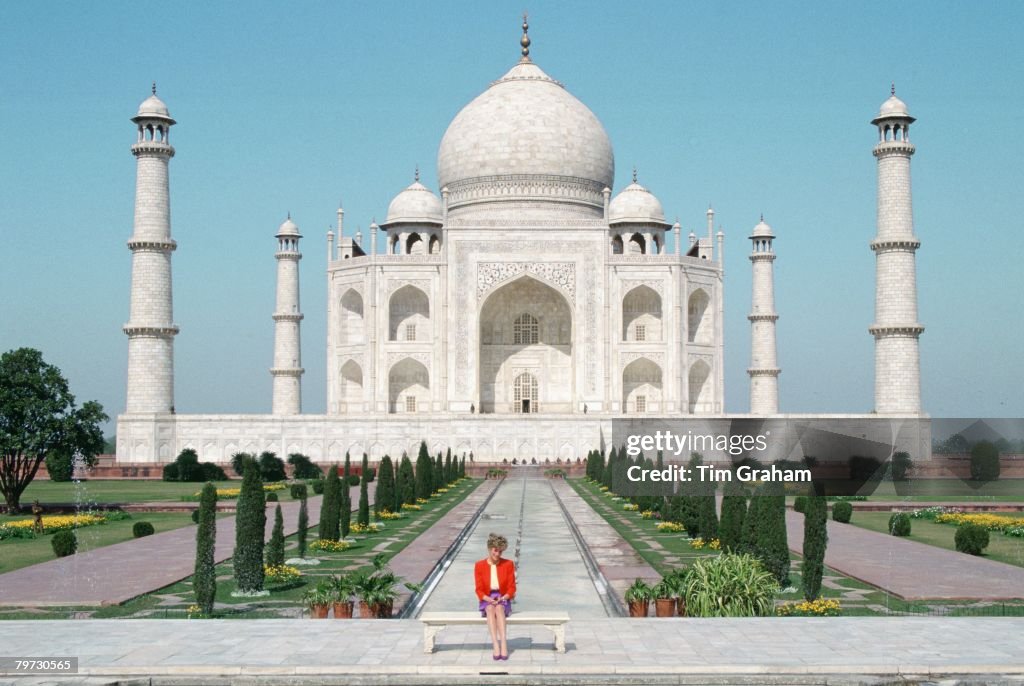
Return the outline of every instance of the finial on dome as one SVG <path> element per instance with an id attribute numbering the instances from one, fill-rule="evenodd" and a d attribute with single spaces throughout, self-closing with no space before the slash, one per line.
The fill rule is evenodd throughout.
<path id="1" fill-rule="evenodd" d="M 289 220 L 291 219 L 290 212 L 289 210 L 287 213 L 287 219 Z"/>
<path id="2" fill-rule="evenodd" d="M 157 92 L 156 81 L 152 82 L 152 86 L 151 91 L 153 96 L 154 95 L 155 96 Z"/>
<path id="3" fill-rule="evenodd" d="M 764 218 L 763 213 L 764 212 L 760 213 L 760 222 L 764 222 Z"/>
<path id="4" fill-rule="evenodd" d="M 632 175 L 632 181 L 633 183 L 637 183 L 637 169 L 635 165 L 633 166 Z"/>
<path id="5" fill-rule="evenodd" d="M 420 175 L 418 164 L 415 166 L 414 177 L 414 181 L 419 183 Z"/>
<path id="6" fill-rule="evenodd" d="M 530 62 L 529 53 L 529 49 L 531 42 L 528 33 L 528 16 L 526 12 L 523 13 L 523 22 L 522 27 L 523 31 L 523 35 L 520 42 L 522 47 L 522 56 L 521 61 L 526 62 Z"/>
<path id="7" fill-rule="evenodd" d="M 895 96 L 895 86 L 894 82 L 891 82 L 891 96 Z"/>

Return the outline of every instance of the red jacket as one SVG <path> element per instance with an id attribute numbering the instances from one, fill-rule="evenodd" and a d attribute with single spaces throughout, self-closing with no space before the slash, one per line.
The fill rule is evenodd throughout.
<path id="1" fill-rule="evenodd" d="M 512 560 L 503 558 L 497 563 L 497 573 L 499 584 L 499 591 L 501 595 L 506 596 L 510 599 L 514 598 L 516 592 L 515 575 L 515 566 Z M 476 594 L 479 600 L 487 598 L 491 592 L 489 560 L 485 558 L 476 563 L 474 571 Z"/>

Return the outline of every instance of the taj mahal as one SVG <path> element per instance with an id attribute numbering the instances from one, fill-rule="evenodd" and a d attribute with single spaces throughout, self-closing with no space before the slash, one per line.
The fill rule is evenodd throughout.
<path id="1" fill-rule="evenodd" d="M 236 452 L 304 453 L 316 461 L 333 462 L 351 455 L 412 454 L 424 438 L 433 453 L 448 447 L 484 462 L 507 459 L 574 460 L 608 440 L 612 420 L 625 417 L 724 417 L 723 305 L 725 236 L 710 209 L 694 223 L 702 229 L 684 234 L 679 223 L 669 223 L 661 203 L 633 170 L 632 183 L 615 191 L 613 145 L 596 115 L 532 60 L 525 19 L 519 60 L 456 115 L 439 142 L 436 190 L 420 183 L 418 170 L 365 235 L 346 228 L 341 207 L 324 246 L 328 292 L 326 414 L 303 414 L 300 277 L 302 235 L 295 217 L 282 222 L 276 234 L 277 291 L 272 319 L 276 339 L 270 371 L 273 391 L 267 415 L 177 414 L 174 408 L 174 338 L 179 334 L 172 313 L 172 258 L 178 246 L 171 236 L 169 181 L 173 117 L 154 89 L 135 115 L 137 172 L 134 230 L 128 245 L 132 262 L 126 410 L 117 418 L 117 460 L 130 463 L 169 462 L 183 448 L 194 448 L 203 461 L 226 462 Z M 875 345 L 875 414 L 921 416 L 915 254 L 920 244 L 914 233 L 910 181 L 910 125 L 915 121 L 894 90 L 871 123 L 877 128 L 878 228 L 870 247 L 876 257 L 876 321 L 864 323 Z M 751 307 L 750 416 L 779 416 L 774 285 L 775 232 L 762 218 L 749 232 L 753 289 Z M 188 259 L 188 245 L 174 259 Z"/>

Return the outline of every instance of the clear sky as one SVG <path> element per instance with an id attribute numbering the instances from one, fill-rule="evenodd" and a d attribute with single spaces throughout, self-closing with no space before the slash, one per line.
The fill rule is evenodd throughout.
<path id="1" fill-rule="evenodd" d="M 154 81 L 176 120 L 171 178 L 175 321 L 182 327 L 176 342 L 176 405 L 179 412 L 268 412 L 270 407 L 276 229 L 289 211 L 302 230 L 303 390 L 305 411 L 322 413 L 325 403 L 325 233 L 343 198 L 347 233 L 384 217 L 389 199 L 409 183 L 417 163 L 425 184 L 436 187 L 436 149 L 451 117 L 517 61 L 521 3 L 108 3 L 3 2 L 0 12 L 0 350 L 32 345 L 63 369 L 79 399 L 98 399 L 112 416 L 124 410 L 130 260 L 135 164 L 133 115 Z M 911 128 L 916 231 L 923 244 L 918 256 L 924 408 L 935 416 L 1024 416 L 1021 307 L 1024 161 L 1024 3 L 904 2 L 800 3 L 658 3 L 530 2 L 532 58 L 593 110 L 609 133 L 616 156 L 616 192 L 628 183 L 632 166 L 685 231 L 702 229 L 709 201 L 726 234 L 726 402 L 729 412 L 748 409 L 750 230 L 762 212 L 777 234 L 776 296 L 781 410 L 795 412 L 867 412 L 873 405 L 873 255 L 867 246 L 875 232 L 875 129 L 869 124 L 893 82 L 918 122 Z"/>

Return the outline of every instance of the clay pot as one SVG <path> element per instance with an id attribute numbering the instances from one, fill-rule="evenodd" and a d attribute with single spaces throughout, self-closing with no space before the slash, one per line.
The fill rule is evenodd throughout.
<path id="1" fill-rule="evenodd" d="M 655 600 L 655 617 L 671 617 L 676 616 L 677 610 L 677 606 L 676 599 L 672 598 L 659 598 Z"/>
<path id="2" fill-rule="evenodd" d="M 370 604 L 364 601 L 359 601 L 358 605 L 359 609 L 359 618 L 363 619 L 374 618 L 376 617 L 376 615 L 372 608 Z"/>
<path id="3" fill-rule="evenodd" d="M 389 601 L 387 602 L 374 604 L 370 609 L 375 612 L 375 617 L 382 619 L 391 619 L 393 608 L 393 601 Z"/>
<path id="4" fill-rule="evenodd" d="M 329 606 L 325 604 L 323 605 L 314 605 L 310 606 L 310 614 L 311 618 L 318 619 L 327 618 L 328 616 Z"/>
<path id="5" fill-rule="evenodd" d="M 683 617 L 687 616 L 686 611 L 686 604 L 685 599 L 681 598 L 677 598 L 678 613 L 677 611 L 678 616 Z"/>
<path id="6" fill-rule="evenodd" d="M 649 607 L 649 601 L 645 600 L 641 601 L 633 601 L 628 604 L 630 617 L 645 617 L 648 615 Z"/>
<path id="7" fill-rule="evenodd" d="M 349 619 L 353 617 L 353 602 L 349 601 L 345 601 L 343 602 L 337 602 L 333 603 L 334 618 L 339 619 Z"/>

